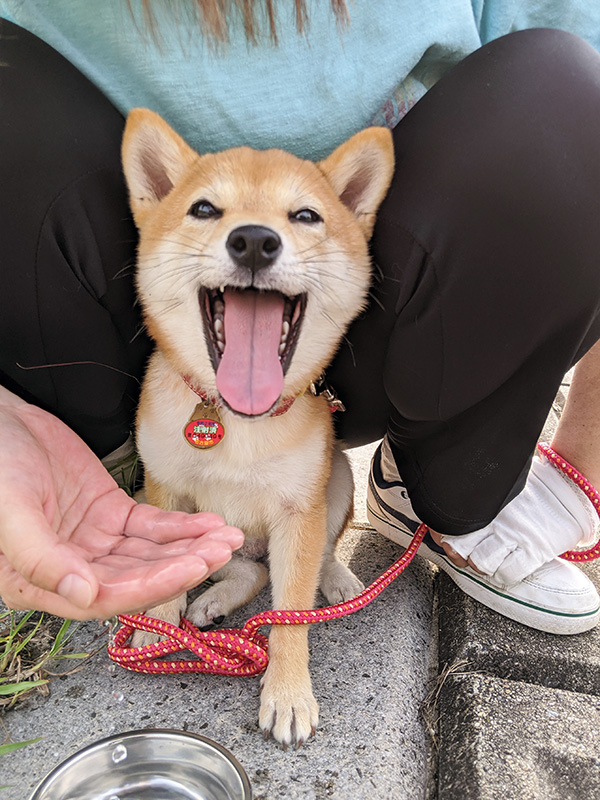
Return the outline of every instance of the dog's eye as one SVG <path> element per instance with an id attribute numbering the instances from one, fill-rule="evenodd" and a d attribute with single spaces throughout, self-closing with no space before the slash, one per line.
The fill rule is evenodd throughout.
<path id="1" fill-rule="evenodd" d="M 201 219 L 218 218 L 222 216 L 223 212 L 215 207 L 209 201 L 202 199 L 193 203 L 188 211 L 188 215 Z"/>
<path id="2" fill-rule="evenodd" d="M 290 211 L 289 218 L 292 222 L 299 222 L 307 224 L 314 224 L 323 221 L 322 217 L 313 209 L 309 208 L 303 208 L 291 213 Z"/>

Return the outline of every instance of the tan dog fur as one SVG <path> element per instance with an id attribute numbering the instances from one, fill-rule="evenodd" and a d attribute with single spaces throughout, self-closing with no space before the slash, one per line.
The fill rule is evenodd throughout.
<path id="1" fill-rule="evenodd" d="M 138 108 L 129 115 L 123 145 L 123 160 L 134 217 L 140 232 L 137 284 L 147 327 L 157 345 L 144 382 L 137 423 L 138 448 L 146 470 L 146 500 L 165 509 L 213 511 L 245 531 L 245 546 L 214 577 L 217 582 L 191 605 L 186 616 L 201 627 L 229 613 L 252 597 L 268 582 L 267 568 L 256 559 L 268 554 L 274 608 L 313 608 L 318 585 L 331 604 L 350 598 L 362 588 L 359 580 L 334 557 L 335 544 L 352 510 L 352 479 L 348 461 L 334 440 L 331 415 L 325 400 L 306 391 L 332 358 L 349 323 L 363 309 L 370 281 L 368 245 L 377 209 L 391 181 L 393 154 L 390 132 L 380 127 L 360 132 L 317 165 L 278 150 L 260 151 L 242 148 L 199 156 L 155 113 Z M 181 432 L 199 400 L 181 377 L 185 375 L 211 397 L 219 396 L 200 309 L 200 288 L 249 287 L 291 296 L 306 294 L 306 306 L 296 347 L 284 378 L 283 397 L 297 397 L 290 409 L 281 416 L 242 416 L 225 405 L 219 409 L 226 432 L 223 442 L 205 452 L 192 449 Z M 317 726 L 318 712 L 308 672 L 308 626 L 273 627 L 270 636 L 270 662 L 263 679 L 259 724 L 285 745 L 303 742 Z M 231 260 L 224 244 L 232 230 L 249 225 L 265 226 L 277 232 L 283 247 L 273 264 L 252 274 Z M 177 623 L 186 606 L 186 594 L 147 613 Z M 222 212 L 218 218 L 198 219 L 187 212 L 198 199 L 206 199 Z M 305 207 L 317 211 L 320 221 L 307 224 L 291 216 Z M 134 646 L 148 641 L 148 634 L 138 634 Z"/>

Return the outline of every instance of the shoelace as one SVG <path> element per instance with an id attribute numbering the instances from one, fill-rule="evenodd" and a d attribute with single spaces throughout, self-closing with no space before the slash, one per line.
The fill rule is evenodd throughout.
<path id="1" fill-rule="evenodd" d="M 266 611 L 250 618 L 241 629 L 198 630 L 189 620 L 182 618 L 180 627 L 140 614 L 118 616 L 121 626 L 108 647 L 109 657 L 122 667 L 136 672 L 167 674 L 196 672 L 243 676 L 250 676 L 262 673 L 268 665 L 268 638 L 257 630 L 264 625 L 287 625 L 310 624 L 338 618 L 358 611 L 373 601 L 411 562 L 428 530 L 426 524 L 420 524 L 404 554 L 368 587 L 351 600 L 332 606 L 302 611 L 276 610 Z M 545 443 L 540 443 L 537 449 L 578 486 L 590 498 L 600 517 L 600 495 L 583 475 Z M 135 629 L 156 633 L 165 637 L 156 643 L 134 648 L 125 646 Z M 573 562 L 587 562 L 600 557 L 600 539 L 591 549 L 579 551 L 567 551 L 560 557 Z M 198 659 L 165 660 L 165 656 L 188 650 Z"/>

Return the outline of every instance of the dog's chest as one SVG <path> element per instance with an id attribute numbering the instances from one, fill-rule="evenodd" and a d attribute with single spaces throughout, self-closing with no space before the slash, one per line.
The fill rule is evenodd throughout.
<path id="1" fill-rule="evenodd" d="M 201 485 L 206 489 L 213 486 L 222 492 L 260 492 L 262 487 L 276 488 L 285 495 L 285 486 L 288 481 L 293 481 L 302 470 L 310 456 L 305 446 L 274 448 L 265 443 L 267 420 L 263 425 L 252 423 L 234 425 L 230 422 L 224 426 L 225 432 L 223 441 L 207 449 L 193 448 L 182 439 L 177 442 L 177 455 L 181 468 L 181 475 L 188 483 Z"/>
<path id="2" fill-rule="evenodd" d="M 267 528 L 278 516 L 309 507 L 314 497 L 317 484 L 327 479 L 325 464 L 326 436 L 324 431 L 311 431 L 311 435 L 284 436 L 292 418 L 270 418 L 249 422 L 223 418 L 224 438 L 213 447 L 202 449 L 191 446 L 185 439 L 181 425 L 173 425 L 171 415 L 141 421 L 138 432 L 138 441 L 142 458 L 154 479 L 168 487 L 174 495 L 191 501 L 198 510 L 214 512 L 223 516 L 229 524 L 236 525 L 257 537 L 264 536 Z"/>

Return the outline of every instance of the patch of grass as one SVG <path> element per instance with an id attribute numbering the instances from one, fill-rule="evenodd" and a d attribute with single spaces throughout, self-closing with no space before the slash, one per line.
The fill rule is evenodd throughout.
<path id="1" fill-rule="evenodd" d="M 445 664 L 442 670 L 433 683 L 433 686 L 423 701 L 420 708 L 420 716 L 424 723 L 431 741 L 433 748 L 437 752 L 439 748 L 438 729 L 440 718 L 438 711 L 438 706 L 441 692 L 446 682 L 452 678 L 461 677 L 465 675 L 474 674 L 472 670 L 468 670 L 469 662 L 465 660 L 460 660 L 452 664 Z"/>
<path id="2" fill-rule="evenodd" d="M 64 620 L 34 611 L 20 612 L 9 610 L 0 610 L 0 712 L 4 712 L 21 701 L 32 692 L 39 692 L 47 696 L 49 681 L 58 674 L 67 674 L 79 669 L 83 662 L 95 653 L 66 653 L 65 648 L 79 624 L 69 620 Z M 0 745 L 0 756 L 37 742 L 40 738 L 35 738 L 20 742 L 11 742 Z M 68 661 L 77 661 L 77 665 L 59 673 L 49 671 L 57 661 Z"/>
<path id="3" fill-rule="evenodd" d="M 42 737 L 37 738 L 25 741 L 13 743 L 7 743 L 0 746 L 0 756 L 4 755 L 34 743 L 41 741 Z M 8 788 L 10 787 L 4 786 L 0 786 L 0 789 Z"/>
<path id="4" fill-rule="evenodd" d="M 35 611 L 19 612 L 7 610 L 0 613 L 0 709 L 11 707 L 26 694 L 33 690 L 41 690 L 48 682 L 48 667 L 50 662 L 60 659 L 84 659 L 88 657 L 88 653 L 65 654 L 64 649 L 78 625 L 69 620 L 60 620 Z"/>

